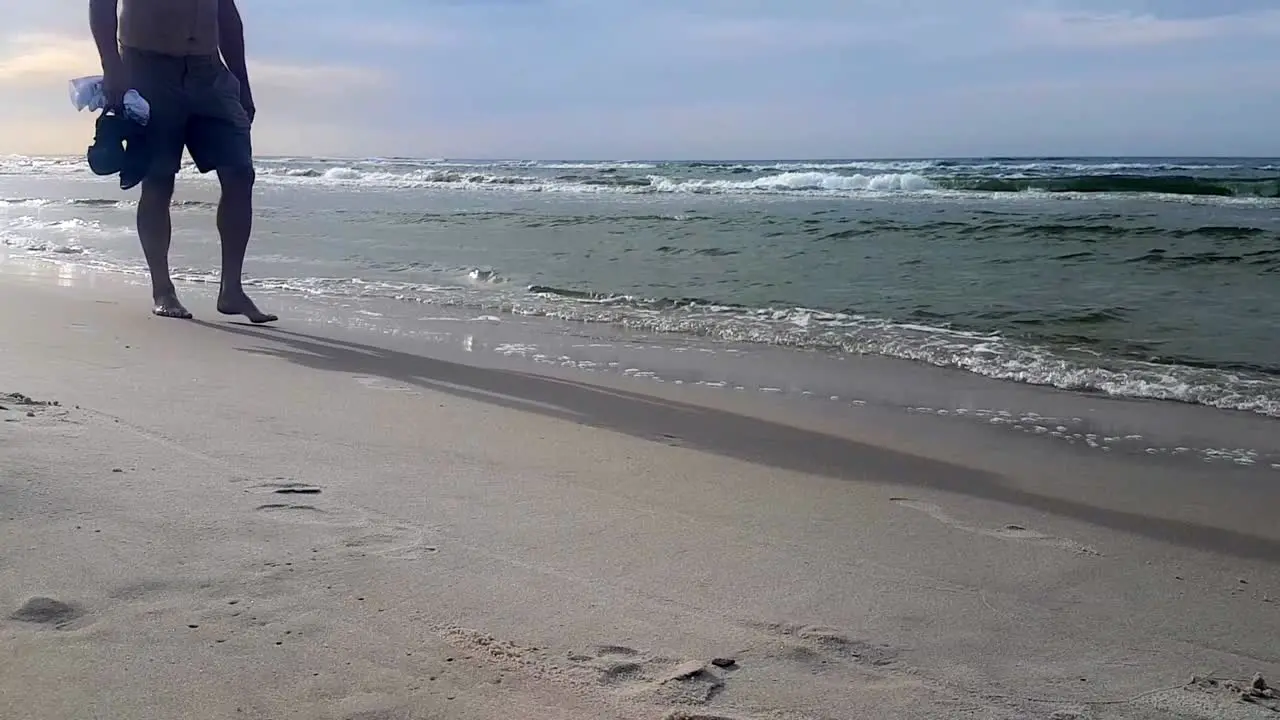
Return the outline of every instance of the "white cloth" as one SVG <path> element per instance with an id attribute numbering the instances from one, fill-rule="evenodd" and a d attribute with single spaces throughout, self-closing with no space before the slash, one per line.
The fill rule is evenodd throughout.
<path id="1" fill-rule="evenodd" d="M 103 76 L 89 76 L 74 79 L 69 82 L 70 99 L 78 111 L 86 110 L 97 111 L 103 109 L 106 103 Z M 130 89 L 124 95 L 123 102 L 127 116 L 143 126 L 149 121 L 150 111 L 149 103 L 135 89 Z"/>

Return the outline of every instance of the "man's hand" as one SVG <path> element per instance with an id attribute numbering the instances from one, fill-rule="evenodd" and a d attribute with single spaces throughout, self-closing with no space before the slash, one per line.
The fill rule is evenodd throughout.
<path id="1" fill-rule="evenodd" d="M 250 123 L 252 124 L 255 118 L 256 112 L 256 108 L 250 87 L 247 82 L 241 82 L 240 97 L 240 102 L 247 116 Z"/>
<path id="2" fill-rule="evenodd" d="M 123 110 L 123 98 L 128 89 L 129 83 L 128 75 L 122 63 L 106 63 L 103 68 L 104 77 L 103 84 L 103 89 L 105 97 L 105 109 L 115 111 Z"/>
<path id="3" fill-rule="evenodd" d="M 91 31 L 100 57 L 104 80 L 105 108 L 111 110 L 117 110 L 123 107 L 123 97 L 128 88 L 129 79 L 120 55 L 118 40 L 118 0 L 89 0 Z"/>
<path id="4" fill-rule="evenodd" d="M 218 7 L 219 51 L 229 72 L 240 82 L 240 101 L 250 123 L 254 121 L 256 109 L 249 84 L 245 58 L 243 22 L 235 0 L 219 0 Z"/>

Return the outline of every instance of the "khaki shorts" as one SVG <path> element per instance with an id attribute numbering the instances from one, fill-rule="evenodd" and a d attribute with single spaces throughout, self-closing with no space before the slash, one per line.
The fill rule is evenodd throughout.
<path id="1" fill-rule="evenodd" d="M 135 89 L 150 103 L 150 119 L 146 127 L 146 143 L 150 161 L 147 175 L 153 177 L 171 177 L 179 171 L 184 147 L 201 173 L 221 169 L 253 168 L 250 120 L 240 102 L 240 83 L 217 56 L 172 56 L 125 47 L 122 56 L 131 88 Z"/>

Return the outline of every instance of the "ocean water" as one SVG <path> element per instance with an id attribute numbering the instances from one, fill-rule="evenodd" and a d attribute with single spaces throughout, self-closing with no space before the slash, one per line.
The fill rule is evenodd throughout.
<path id="1" fill-rule="evenodd" d="M 682 162 L 565 162 L 304 158 L 260 158 L 258 216 L 248 269 L 262 292 L 469 309 L 502 317 L 541 317 L 721 342 L 837 355 L 884 355 L 1007 381 L 1124 397 L 1180 401 L 1280 419 L 1280 159 L 1164 158 Z M 136 192 L 119 192 L 112 178 L 94 178 L 79 158 L 0 157 L 0 250 L 122 272 L 143 269 L 132 225 Z M 215 281 L 218 250 L 212 221 L 217 181 L 187 169 L 180 180 L 172 261 L 179 277 Z"/>

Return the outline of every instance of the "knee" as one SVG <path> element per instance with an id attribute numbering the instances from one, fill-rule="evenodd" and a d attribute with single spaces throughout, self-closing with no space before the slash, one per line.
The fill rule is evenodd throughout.
<path id="1" fill-rule="evenodd" d="M 167 205 L 173 196 L 175 185 L 175 177 L 168 175 L 149 175 L 142 180 L 141 187 L 140 205 L 161 204 Z"/>
<path id="2" fill-rule="evenodd" d="M 217 172 L 222 189 L 224 193 L 245 194 L 251 191 L 255 183 L 256 173 L 253 167 L 249 166 L 238 166 L 219 168 Z"/>

